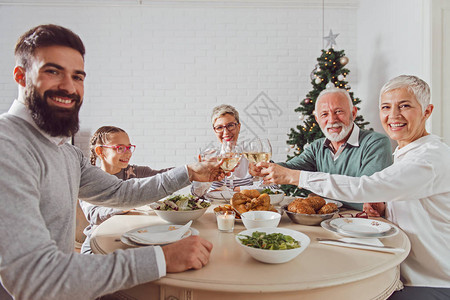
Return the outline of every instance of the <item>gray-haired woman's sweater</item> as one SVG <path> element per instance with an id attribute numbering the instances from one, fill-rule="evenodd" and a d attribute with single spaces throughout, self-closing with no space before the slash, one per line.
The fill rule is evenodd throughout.
<path id="1" fill-rule="evenodd" d="M 6 290 L 16 299 L 93 299 L 99 296 L 159 278 L 158 270 L 153 247 L 144 247 L 124 251 L 120 250 L 108 255 L 82 255 L 74 252 L 75 216 L 75 205 L 78 198 L 100 205 L 125 208 L 137 207 L 159 199 L 190 184 L 185 166 L 176 168 L 149 178 L 123 181 L 91 165 L 78 148 L 68 144 L 58 146 L 50 141 L 32 126 L 21 118 L 4 113 L 0 118 L 0 148 L 2 155 L 0 162 L 0 278 L 0 299 L 11 299 Z"/>

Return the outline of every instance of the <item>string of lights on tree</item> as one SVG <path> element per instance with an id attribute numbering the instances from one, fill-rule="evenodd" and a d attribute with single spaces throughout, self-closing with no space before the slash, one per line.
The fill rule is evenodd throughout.
<path id="1" fill-rule="evenodd" d="M 287 153 L 287 161 L 301 154 L 309 145 L 313 141 L 324 136 L 314 117 L 314 113 L 315 103 L 320 92 L 325 89 L 334 87 L 346 89 L 349 93 L 354 105 L 359 109 L 358 104 L 362 101 L 358 98 L 355 98 L 350 90 L 351 88 L 349 84 L 346 80 L 350 71 L 345 67 L 349 62 L 349 58 L 345 56 L 344 50 L 337 51 L 333 48 L 336 43 L 335 39 L 340 34 L 334 34 L 331 29 L 329 35 L 323 38 L 327 41 L 327 46 L 328 50 L 322 50 L 321 56 L 317 58 L 317 63 L 312 71 L 310 75 L 311 82 L 313 89 L 300 101 L 300 105 L 294 110 L 299 113 L 299 123 L 295 128 L 291 128 L 288 137 L 287 144 L 290 146 L 286 149 Z M 293 186 L 282 186 L 283 189 L 287 195 L 304 196 L 310 192 Z M 358 114 L 354 122 L 363 130 L 368 124 L 361 115 Z"/>

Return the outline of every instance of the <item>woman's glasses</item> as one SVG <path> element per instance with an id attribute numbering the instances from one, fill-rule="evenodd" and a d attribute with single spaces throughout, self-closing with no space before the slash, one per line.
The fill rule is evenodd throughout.
<path id="1" fill-rule="evenodd" d="M 116 145 L 112 146 L 106 145 L 101 145 L 101 147 L 115 149 L 117 153 L 123 154 L 124 153 L 129 150 L 132 154 L 133 153 L 136 147 L 135 145 L 131 145 L 127 146 L 123 145 Z"/>
<path id="2" fill-rule="evenodd" d="M 223 132 L 225 128 L 229 131 L 233 131 L 236 127 L 239 124 L 237 123 L 232 122 L 232 123 L 227 124 L 224 126 L 221 125 L 214 127 L 213 128 L 215 132 L 219 133 Z"/>

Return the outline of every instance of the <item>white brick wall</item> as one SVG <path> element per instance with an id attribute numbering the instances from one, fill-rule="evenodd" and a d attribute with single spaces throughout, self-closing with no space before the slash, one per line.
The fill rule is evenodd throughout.
<path id="1" fill-rule="evenodd" d="M 33 26 L 44 23 L 56 23 L 72 29 L 81 36 L 87 49 L 86 62 L 85 100 L 81 112 L 81 129 L 76 138 L 76 144 L 87 152 L 87 143 L 91 134 L 102 125 L 116 125 L 126 130 L 137 147 L 132 163 L 147 164 L 156 168 L 181 165 L 193 161 L 199 147 L 215 139 L 210 122 L 210 112 L 214 106 L 224 103 L 232 104 L 240 111 L 242 123 L 241 139 L 256 135 L 271 138 L 275 161 L 285 160 L 286 139 L 290 128 L 298 125 L 298 115 L 294 111 L 303 97 L 311 90 L 310 75 L 322 47 L 322 8 L 307 4 L 315 1 L 300 1 L 295 5 L 287 5 L 260 5 L 247 1 L 247 6 L 229 5 L 216 1 L 199 5 L 195 3 L 153 2 L 147 5 L 137 5 L 128 0 L 129 5 L 93 5 L 84 7 L 79 5 L 12 5 L 0 4 L 0 88 L 2 92 L 0 99 L 0 112 L 6 112 L 17 93 L 17 88 L 11 77 L 14 65 L 13 48 L 18 36 Z M 350 60 L 350 85 L 356 76 L 356 6 L 343 5 L 327 9 L 325 15 L 325 32 L 331 28 L 338 34 L 338 49 L 344 49 Z M 265 117 L 260 118 L 254 115 L 257 110 Z"/>

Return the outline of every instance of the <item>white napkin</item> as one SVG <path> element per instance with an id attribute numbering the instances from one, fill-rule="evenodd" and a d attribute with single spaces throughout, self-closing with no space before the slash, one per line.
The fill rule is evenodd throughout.
<path id="1" fill-rule="evenodd" d="M 335 241 L 319 241 L 319 243 L 338 246 L 359 249 L 376 251 L 394 253 L 401 253 L 405 251 L 404 249 L 400 248 L 392 248 L 384 247 L 384 245 L 379 239 L 375 238 L 342 238 Z M 343 243 L 341 242 L 357 243 L 362 245 Z M 376 247 L 380 245 L 382 247 Z"/>
<path id="2" fill-rule="evenodd" d="M 128 238 L 137 243 L 144 244 L 159 244 L 170 243 L 178 240 L 189 230 L 192 223 L 192 220 L 183 226 L 174 230 L 168 230 L 160 232 L 156 232 L 149 230 L 145 230 L 145 228 L 140 229 L 125 233 L 124 236 Z"/>

